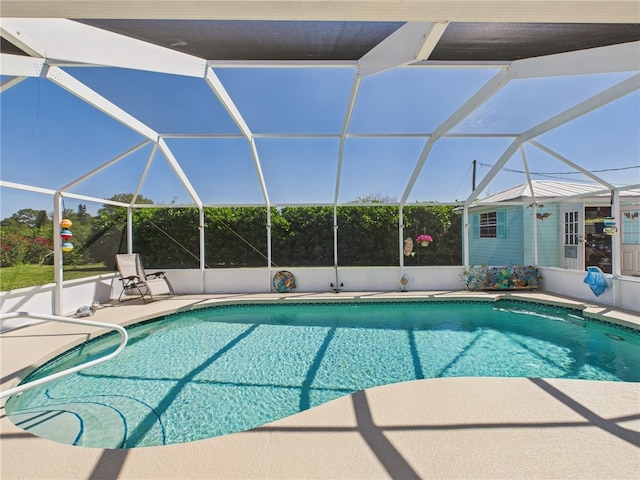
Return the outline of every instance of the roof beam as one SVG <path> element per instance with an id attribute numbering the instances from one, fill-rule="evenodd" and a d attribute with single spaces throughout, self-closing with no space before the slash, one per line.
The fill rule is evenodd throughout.
<path id="1" fill-rule="evenodd" d="M 207 84 L 215 94 L 238 127 L 246 138 L 252 138 L 252 133 L 245 120 L 221 82 L 219 78 L 211 68 L 207 66 L 205 78 Z"/>
<path id="2" fill-rule="evenodd" d="M 151 140 L 146 140 L 133 147 L 109 161 L 99 166 L 91 171 L 60 188 L 59 191 L 64 192 L 77 185 L 87 179 L 117 163 L 131 154 L 151 143 Z"/>
<path id="3" fill-rule="evenodd" d="M 517 78 L 547 77 L 552 76 L 590 74 L 635 71 L 640 70 L 640 42 L 627 43 L 539 57 L 516 61 L 512 63 Z"/>
<path id="4" fill-rule="evenodd" d="M 145 166 L 141 174 L 139 179 L 135 190 L 130 202 L 129 206 L 133 207 L 140 193 L 152 164 L 153 161 L 158 148 L 158 143 L 154 143 L 154 144 L 145 164 Z"/>
<path id="5" fill-rule="evenodd" d="M 31 57 L 42 58 L 46 57 L 46 48 L 42 46 L 42 43 L 33 39 L 28 32 L 25 32 L 19 29 L 9 21 L 3 20 L 2 25 L 0 25 L 0 36 L 17 47 Z"/>
<path id="6" fill-rule="evenodd" d="M 564 163 L 569 166 L 580 172 L 586 176 L 590 178 L 612 190 L 616 188 L 616 187 L 598 176 L 585 169 L 549 148 L 534 140 L 529 140 L 529 143 Z"/>
<path id="7" fill-rule="evenodd" d="M 539 124 L 524 132 L 510 144 L 505 151 L 476 188 L 465 201 L 465 205 L 469 206 L 489 184 L 497 174 L 524 142 L 529 141 L 547 132 L 617 99 L 622 97 L 640 88 L 640 74 L 637 74 L 582 102 Z"/>
<path id="8" fill-rule="evenodd" d="M 432 148 L 436 141 L 443 137 L 452 129 L 509 82 L 512 77 L 509 69 L 504 69 L 499 72 L 493 77 L 468 100 L 440 125 L 434 131 L 432 135 L 427 142 L 420 156 L 400 201 L 400 205 L 404 205 L 407 200 Z"/>
<path id="9" fill-rule="evenodd" d="M 0 54 L 0 74 L 8 76 L 25 77 L 37 77 L 44 76 L 48 67 L 45 60 L 41 59 L 18 55 L 4 54 Z"/>
<path id="10" fill-rule="evenodd" d="M 119 19 L 172 19 L 285 20 L 314 20 L 409 21 L 437 21 L 444 20 L 467 22 L 565 22 L 588 23 L 636 23 L 640 15 L 640 3 L 635 0 L 458 0 L 452 1 L 430 0 L 205 0 L 102 0 L 80 1 L 58 0 L 2 0 L 2 17 L 96 18 Z"/>
<path id="11" fill-rule="evenodd" d="M 361 78 L 356 75 L 353 82 L 348 103 L 347 110 L 343 124 L 340 139 L 335 188 L 334 197 L 334 205 L 338 204 L 339 195 L 341 180 L 344 153 L 344 149 L 349 127 L 354 109 L 361 82 Z"/>
<path id="12" fill-rule="evenodd" d="M 24 80 L 28 78 L 24 76 L 13 76 L 15 77 L 10 77 L 4 80 L 0 83 L 0 93 L 3 92 L 20 83 Z"/>
<path id="13" fill-rule="evenodd" d="M 537 137 L 542 134 L 569 122 L 604 105 L 640 89 L 640 74 L 636 74 L 623 81 L 578 104 L 526 131 L 520 135 L 518 141 L 522 142 L 530 140 Z"/>
<path id="14" fill-rule="evenodd" d="M 254 165 L 265 201 L 266 205 L 270 207 L 270 201 L 259 156 L 255 142 L 254 136 L 245 120 L 220 80 L 211 67 L 208 67 L 206 72 L 205 79 L 207 83 L 224 107 L 249 143 Z"/>
<path id="15" fill-rule="evenodd" d="M 158 145 L 167 160 L 177 176 L 199 209 L 204 205 L 203 204 L 196 191 L 192 185 L 175 157 L 163 138 L 158 139 Z"/>
<path id="16" fill-rule="evenodd" d="M 265 203 L 268 209 L 270 208 L 271 204 L 260 160 L 255 141 L 255 138 L 252 137 L 248 139 L 254 163 L 254 167 L 256 171 Z"/>
<path id="17" fill-rule="evenodd" d="M 89 104 L 147 138 L 157 142 L 159 134 L 129 114 L 76 79 L 58 67 L 50 67 L 45 76 L 53 82 Z"/>
<path id="18" fill-rule="evenodd" d="M 54 18 L 2 18 L 3 34 L 21 40 L 19 46 L 26 51 L 37 52 L 38 56 L 45 57 L 52 63 L 83 63 L 166 73 L 202 78 L 205 73 L 206 61 L 199 58 L 156 45 L 66 19 Z M 46 50 L 39 46 L 46 45 Z"/>
<path id="19" fill-rule="evenodd" d="M 448 22 L 411 22 L 403 25 L 361 58 L 358 63 L 358 76 L 364 77 L 417 61 L 427 59 L 435 47 L 447 27 Z"/>

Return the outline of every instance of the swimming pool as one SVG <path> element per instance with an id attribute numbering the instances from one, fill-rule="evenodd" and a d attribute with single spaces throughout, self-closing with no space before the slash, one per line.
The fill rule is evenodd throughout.
<path id="1" fill-rule="evenodd" d="M 62 443 L 105 448 L 125 448 L 187 442 L 250 429 L 368 387 L 416 379 L 461 376 L 549 377 L 639 382 L 640 378 L 640 332 L 584 319 L 579 311 L 524 302 L 503 300 L 495 302 L 353 302 L 228 305 L 176 314 L 128 327 L 130 339 L 124 351 L 113 360 L 9 398 L 5 408 L 11 422 L 33 433 Z M 53 359 L 26 378 L 25 382 L 101 355 L 116 348 L 119 336 L 110 334 L 92 340 Z"/>

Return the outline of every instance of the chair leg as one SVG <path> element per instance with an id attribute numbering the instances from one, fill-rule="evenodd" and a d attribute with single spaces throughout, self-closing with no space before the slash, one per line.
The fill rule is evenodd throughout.
<path id="1" fill-rule="evenodd" d="M 149 303 L 145 298 L 145 293 L 143 293 L 139 286 L 135 285 L 134 286 L 128 287 L 123 288 L 118 298 L 118 302 L 124 302 L 121 299 L 122 295 L 128 290 L 132 290 L 134 289 L 138 291 L 138 294 L 142 299 L 145 304 Z M 153 298 L 148 288 L 146 287 L 151 299 L 153 302 Z M 128 299 L 131 300 L 133 299 Z"/>

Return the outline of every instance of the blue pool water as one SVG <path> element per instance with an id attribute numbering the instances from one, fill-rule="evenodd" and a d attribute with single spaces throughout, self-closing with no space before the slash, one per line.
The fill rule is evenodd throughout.
<path id="1" fill-rule="evenodd" d="M 250 429 L 368 387 L 423 378 L 478 376 L 566 378 L 640 382 L 640 332 L 584 319 L 579 311 L 521 302 L 499 301 L 494 303 L 478 302 L 416 302 L 281 304 L 222 306 L 176 314 L 129 327 L 130 340 L 124 351 L 113 360 L 11 397 L 6 404 L 6 412 L 13 423 L 37 435 L 68 444 L 107 448 L 125 448 L 186 442 Z M 35 371 L 25 382 L 71 366 L 116 349 L 119 335 L 106 335 L 66 352 Z"/>

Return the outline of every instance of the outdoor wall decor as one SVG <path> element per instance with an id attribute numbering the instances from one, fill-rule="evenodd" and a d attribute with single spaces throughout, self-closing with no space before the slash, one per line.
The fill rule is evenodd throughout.
<path id="1" fill-rule="evenodd" d="M 273 286 L 278 292 L 283 293 L 289 292 L 295 288 L 296 288 L 296 283 L 294 275 L 288 271 L 279 271 L 274 275 L 273 282 Z"/>
<path id="2" fill-rule="evenodd" d="M 542 277 L 536 267 L 520 265 L 512 265 L 501 267 L 493 267 L 482 265 L 480 266 L 473 266 L 462 272 L 461 276 L 469 290 L 505 290 L 528 289 L 535 289 L 539 287 Z"/>

